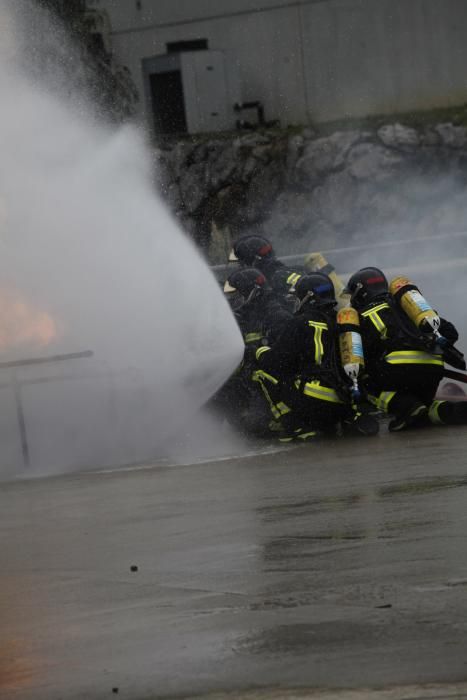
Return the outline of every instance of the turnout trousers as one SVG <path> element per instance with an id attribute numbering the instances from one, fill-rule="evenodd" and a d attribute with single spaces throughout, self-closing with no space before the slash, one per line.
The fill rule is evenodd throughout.
<path id="1" fill-rule="evenodd" d="M 435 396 L 443 376 L 444 365 L 441 360 L 438 364 L 401 364 L 391 364 L 383 360 L 372 368 L 368 388 L 372 402 L 382 411 L 397 417 L 409 414 L 415 406 L 422 404 L 428 409 L 424 423 L 457 425 L 467 423 L 467 406 L 462 403 L 436 400 Z"/>

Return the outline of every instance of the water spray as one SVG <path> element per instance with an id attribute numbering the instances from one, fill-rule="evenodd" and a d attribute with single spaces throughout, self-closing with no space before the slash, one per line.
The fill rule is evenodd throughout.
<path id="1" fill-rule="evenodd" d="M 0 60 L 0 89 L 2 96 L 0 126 L 0 383 L 8 385 L 14 373 L 21 390 L 31 469 L 36 472 L 134 462 L 155 456 L 162 441 L 183 429 L 184 421 L 209 399 L 240 362 L 244 346 L 238 328 L 220 289 L 203 259 L 179 227 L 153 189 L 153 163 L 145 135 L 131 124 L 117 129 L 96 118 L 96 109 L 60 75 L 61 63 L 49 65 L 50 56 L 68 57 L 67 66 L 79 59 L 79 53 L 53 18 L 30 2 L 2 2 L 0 54 L 8 47 L 8 60 Z M 18 463 L 19 432 L 11 429 L 13 418 L 0 431 L 3 464 Z M 80 353 L 91 349 L 94 355 L 82 361 L 20 365 L 8 368 L 7 364 Z M 0 393 L 0 410 L 6 418 L 15 411 L 9 392 Z M 42 77 L 27 62 L 32 55 L 44 68 Z M 44 51 L 43 42 L 57 45 L 57 51 Z"/>

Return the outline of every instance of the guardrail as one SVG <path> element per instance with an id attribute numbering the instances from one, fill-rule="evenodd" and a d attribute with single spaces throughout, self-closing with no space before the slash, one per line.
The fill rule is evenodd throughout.
<path id="1" fill-rule="evenodd" d="M 10 381 L 2 384 L 1 387 L 11 386 L 14 394 L 16 414 L 18 425 L 23 463 L 25 467 L 30 467 L 30 454 L 26 423 L 22 399 L 21 389 L 23 385 L 30 384 L 47 383 L 63 379 L 63 377 L 46 377 L 20 380 L 17 374 L 17 370 L 21 368 L 46 364 L 53 364 L 60 362 L 93 357 L 93 351 L 87 351 L 37 358 L 30 358 L 0 363 L 0 370 L 11 370 L 11 374 Z"/>
<path id="2" fill-rule="evenodd" d="M 373 265 L 385 269 L 396 268 L 401 270 L 401 263 L 407 268 L 435 262 L 439 265 L 456 262 L 463 259 L 467 265 L 467 231 L 462 231 L 432 236 L 402 240 L 395 239 L 371 244 L 365 244 L 341 248 L 319 250 L 336 269 L 338 273 L 353 272 L 361 267 Z M 309 250 L 300 254 L 279 256 L 280 260 L 292 268 L 299 268 L 304 266 L 304 257 L 313 251 Z M 226 277 L 236 269 L 239 263 L 227 263 L 210 267 L 219 281 L 224 281 Z"/>

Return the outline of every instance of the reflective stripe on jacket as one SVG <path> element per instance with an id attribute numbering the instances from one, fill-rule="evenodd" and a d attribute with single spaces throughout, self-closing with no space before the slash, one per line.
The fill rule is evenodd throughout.
<path id="1" fill-rule="evenodd" d="M 394 365 L 413 364 L 432 365 L 444 367 L 444 363 L 441 355 L 437 354 L 432 354 L 417 350 L 405 350 L 401 351 L 395 351 L 391 352 L 384 357 L 385 361 Z"/>

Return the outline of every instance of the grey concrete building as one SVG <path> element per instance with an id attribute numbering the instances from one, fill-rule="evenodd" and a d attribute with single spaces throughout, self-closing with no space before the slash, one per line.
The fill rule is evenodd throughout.
<path id="1" fill-rule="evenodd" d="M 463 0 L 87 0 L 88 7 L 108 14 L 111 42 L 117 58 L 128 66 L 141 95 L 140 114 L 155 131 L 216 131 L 234 127 L 237 120 L 257 121 L 263 109 L 265 121 L 278 120 L 282 126 L 420 109 L 460 104 L 467 101 L 467 2 Z M 247 103 L 257 105 L 237 112 L 233 106 Z"/>

